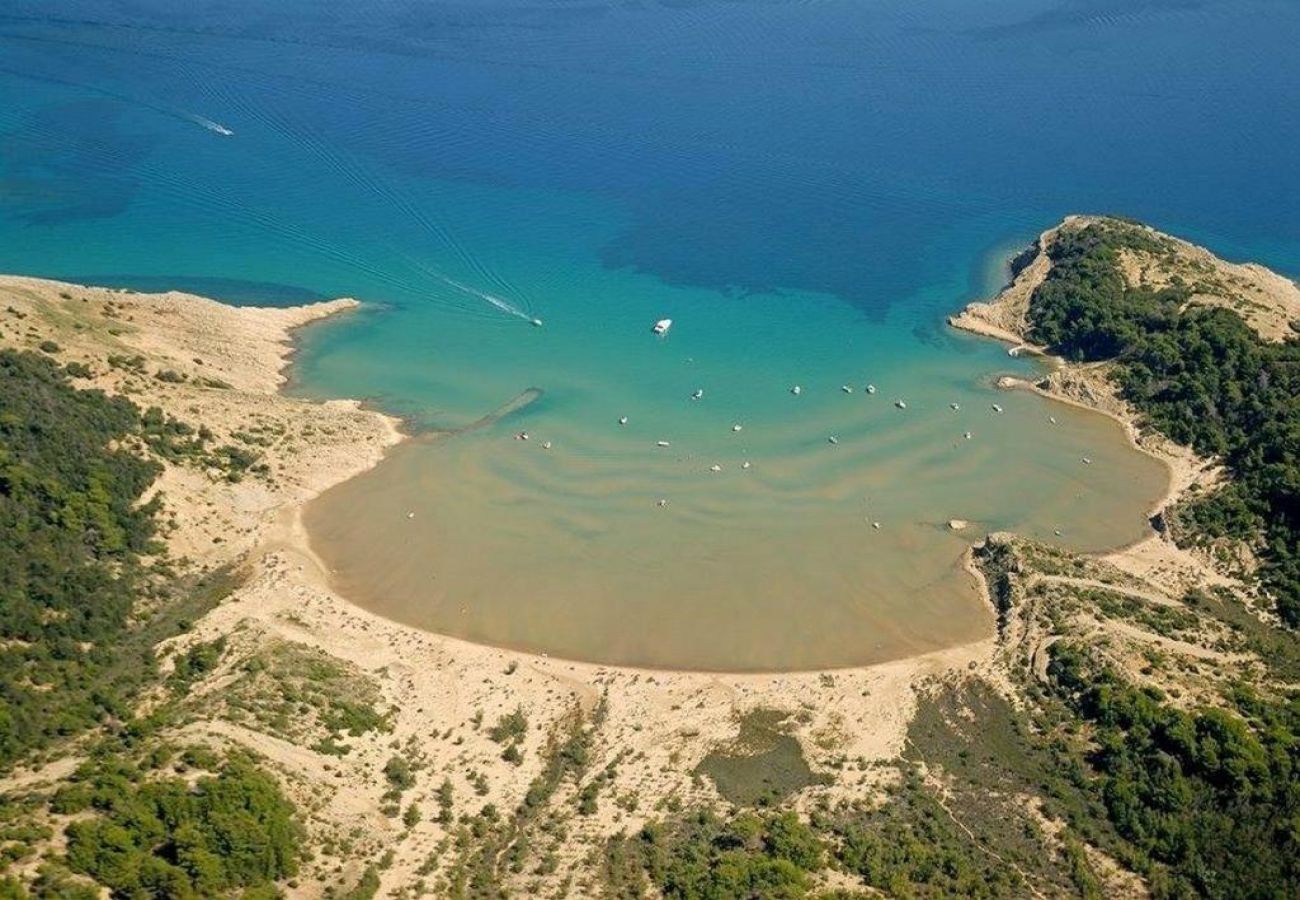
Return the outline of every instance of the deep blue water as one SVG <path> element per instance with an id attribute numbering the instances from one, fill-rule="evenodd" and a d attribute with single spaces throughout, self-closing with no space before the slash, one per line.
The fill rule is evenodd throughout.
<path id="1" fill-rule="evenodd" d="M 1283 0 L 906 0 L 906 2 L 8 2 L 0 12 L 0 267 L 44 274 L 121 273 L 232 277 L 235 270 L 257 269 L 320 293 L 383 293 L 369 273 L 336 259 L 321 260 L 317 243 L 337 252 L 353 242 L 347 230 L 311 224 L 355 193 L 371 214 L 387 218 L 385 240 L 440 256 L 458 248 L 473 255 L 475 222 L 447 222 L 439 235 L 352 177 L 356 168 L 380 170 L 385 188 L 404 191 L 404 179 L 454 181 L 524 195 L 531 191 L 591 196 L 603 200 L 622 220 L 589 249 L 605 266 L 635 268 L 668 283 L 744 292 L 791 289 L 834 294 L 878 319 L 934 282 L 936 269 L 969 263 L 979 249 L 1008 237 L 1027 237 L 1068 211 L 1118 211 L 1295 273 L 1300 247 L 1300 4 Z M 255 261 L 236 235 L 239 214 L 260 211 Z M 238 138 L 223 142 L 184 119 L 188 113 L 226 123 Z M 122 227 L 139 214 L 163 219 L 169 241 Z M 967 257 L 950 263 L 933 258 L 945 237 L 956 231 Z M 179 201 L 177 192 L 202 185 L 204 200 Z M 176 254 L 166 243 L 207 244 Z M 346 148 L 346 161 L 321 148 Z"/>
<path id="2" fill-rule="evenodd" d="M 555 581 L 534 600 L 535 629 L 544 628 L 576 571 L 589 602 L 616 621 L 629 610 L 607 604 L 657 577 L 671 546 L 678 592 L 717 602 L 720 623 L 735 617 L 715 579 L 739 568 L 763 571 L 751 548 L 781 545 L 792 559 L 738 596 L 788 575 L 788 588 L 863 564 L 856 530 L 874 516 L 884 520 L 867 569 L 798 602 L 851 599 L 826 625 L 843 641 L 832 654 L 781 657 L 790 665 L 862 661 L 855 648 L 923 587 L 942 620 L 959 592 L 951 567 L 961 544 L 931 527 L 953 516 L 1095 548 L 1139 534 L 1153 483 L 1094 422 L 1047 430 L 1040 400 L 1010 396 L 998 426 L 989 424 L 987 374 L 1016 367 L 996 345 L 951 334 L 943 315 L 998 286 L 1004 257 L 1068 212 L 1117 212 L 1295 276 L 1300 270 L 1300 6 L 1290 0 L 837 0 L 825 2 L 497 2 L 170 0 L 7 0 L 0 8 L 0 270 L 157 290 L 169 286 L 257 305 L 350 294 L 374 303 L 368 314 L 315 330 L 298 360 L 296 389 L 318 396 L 365 396 L 426 426 L 464 426 L 531 386 L 543 397 L 509 424 L 422 451 L 377 517 L 392 515 L 421 476 L 458 524 L 428 552 L 432 566 L 465 563 L 446 607 Z M 484 608 L 479 619 L 431 624 L 472 637 L 582 653 L 521 632 L 517 610 Z M 555 454 L 521 456 L 509 431 L 523 427 L 555 440 Z M 763 666 L 773 649 L 757 634 L 724 663 Z M 678 322 L 668 343 L 648 340 L 648 325 L 665 314 Z M 666 662 L 643 645 L 615 654 L 624 661 Z M 349 523 L 384 537 L 387 520 L 357 515 Z M 678 519 L 642 517 L 664 495 Z M 755 464 L 743 487 L 729 479 L 744 456 Z M 879 408 L 863 406 L 865 381 L 881 385 Z M 888 413 L 893 397 L 909 398 L 909 420 Z M 778 596 L 764 600 L 774 622 L 789 614 Z M 672 456 L 646 451 L 657 437 L 675 442 Z M 914 630 L 894 642 L 924 648 L 928 636 Z M 798 407 L 789 403 L 792 382 L 808 387 Z M 827 534 L 853 536 L 831 554 Z M 890 584 L 861 587 L 882 570 Z M 1081 475 L 1079 454 L 1100 462 Z M 687 653 L 673 664 L 711 664 Z"/>

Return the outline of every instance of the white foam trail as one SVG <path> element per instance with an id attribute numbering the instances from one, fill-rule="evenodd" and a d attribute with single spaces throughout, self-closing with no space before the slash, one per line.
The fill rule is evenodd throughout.
<path id="1" fill-rule="evenodd" d="M 453 287 L 484 300 L 504 312 L 530 322 L 534 321 L 532 317 L 504 299 L 462 283 L 439 273 L 430 272 L 436 277 Z"/>
<path id="2" fill-rule="evenodd" d="M 184 113 L 185 118 L 217 134 L 224 136 L 233 136 L 235 132 L 223 125 L 200 115 L 192 113 Z"/>

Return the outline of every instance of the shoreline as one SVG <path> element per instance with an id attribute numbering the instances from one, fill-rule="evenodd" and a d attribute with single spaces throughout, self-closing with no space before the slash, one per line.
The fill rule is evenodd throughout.
<path id="1" fill-rule="evenodd" d="M 1121 413 L 1105 409 L 1067 395 L 1050 390 L 1031 380 L 1007 375 L 999 377 L 999 390 L 1026 390 L 1051 401 L 1070 407 L 1103 416 L 1121 425 L 1132 448 L 1162 463 L 1169 475 L 1168 486 L 1160 498 L 1155 501 L 1148 512 L 1148 518 L 1155 517 L 1180 498 L 1189 485 L 1179 483 L 1185 475 L 1178 464 L 1185 459 L 1182 455 L 1172 453 L 1166 448 L 1156 449 L 1143 442 L 1155 436 L 1144 430 L 1134 417 L 1130 418 Z M 1151 539 L 1149 535 L 1144 538 L 1102 553 L 1085 555 L 1105 556 Z M 1060 358 L 1043 353 L 1044 357 L 1061 364 L 1059 371 L 1071 372 L 1074 365 Z M 1190 464 L 1196 458 L 1188 452 L 1186 459 Z"/>
<path id="2" fill-rule="evenodd" d="M 1168 475 L 1168 486 L 1148 511 L 1148 519 L 1156 517 L 1182 496 L 1211 463 L 1197 458 L 1193 453 L 1144 428 L 1135 412 L 1128 408 L 1106 376 L 1104 364 L 1073 363 L 1032 342 L 1022 328 L 1013 328 L 1008 325 L 1026 313 L 1029 297 L 1046 276 L 1050 263 L 1043 249 L 1063 227 L 1095 220 L 1088 216 L 1068 216 L 1062 224 L 1045 231 L 1031 247 L 1037 249 L 1034 257 L 1015 274 L 1011 282 L 989 301 L 973 301 L 945 319 L 956 330 L 1012 345 L 1011 350 L 1031 353 L 1041 359 L 1050 369 L 1045 376 L 1037 380 L 1006 374 L 994 375 L 994 387 L 1003 390 L 1027 390 L 1053 402 L 1104 416 L 1119 424 L 1132 448 L 1162 463 Z M 1143 538 L 1092 556 L 1105 557 L 1144 543 L 1160 535 L 1153 527 L 1152 533 Z M 1104 402 L 1091 401 L 1069 393 L 1059 385 L 1070 378 L 1076 390 L 1100 394 Z"/>
<path id="3" fill-rule="evenodd" d="M 151 295 L 127 288 L 105 288 L 30 276 L 0 275 L 0 288 L 38 289 L 49 295 L 90 294 L 92 299 L 136 307 L 165 305 L 158 317 L 169 319 L 178 316 L 178 304 L 205 317 L 214 313 L 226 323 L 201 322 L 203 329 L 236 322 L 241 330 L 256 329 L 264 345 L 255 362 L 260 371 L 249 393 L 263 394 L 305 410 L 351 410 L 372 421 L 383 433 L 382 449 L 361 459 L 353 458 L 345 471 L 337 471 L 264 509 L 269 532 L 240 550 L 222 553 L 220 562 L 251 562 L 283 547 L 311 561 L 332 592 L 352 608 L 396 627 L 472 648 L 509 653 L 531 661 L 581 667 L 593 673 L 620 671 L 641 675 L 757 679 L 868 671 L 916 660 L 934 661 L 953 651 L 965 651 L 988 642 L 992 636 L 870 663 L 832 667 L 766 670 L 685 669 L 617 664 L 555 656 L 547 653 L 473 641 L 411 626 L 375 613 L 355 603 L 333 587 L 328 567 L 312 546 L 301 516 L 305 505 L 332 488 L 373 469 L 396 448 L 418 438 L 401 418 L 352 398 L 312 399 L 288 395 L 299 337 L 304 330 L 363 312 L 368 306 L 349 296 L 288 307 L 237 306 L 177 290 Z M 533 399 L 537 389 L 529 389 L 483 417 L 486 421 Z M 120 385 L 97 385 L 112 392 L 125 393 L 139 404 L 145 403 L 137 392 L 120 390 Z M 276 523 L 287 515 L 295 525 L 287 532 L 274 533 Z M 976 592 L 973 599 L 991 611 L 991 605 Z"/>
<path id="4" fill-rule="evenodd" d="M 658 667 L 616 663 L 605 663 L 492 643 L 480 642 L 408 624 L 376 612 L 349 599 L 346 594 L 336 588 L 327 565 L 311 546 L 310 535 L 301 520 L 302 506 L 292 509 L 292 522 L 300 538 L 282 548 L 299 554 L 311 563 L 316 577 L 334 594 L 354 609 L 392 628 L 414 632 L 433 640 L 459 646 L 471 651 L 488 651 L 525 659 L 534 665 L 560 666 L 570 672 L 602 677 L 615 673 L 636 677 L 666 678 L 680 676 L 695 679 L 712 679 L 741 682 L 863 673 L 914 662 L 939 663 L 950 655 L 964 658 L 994 641 L 995 635 L 923 652 L 863 664 L 799 669 L 750 670 Z M 971 561 L 973 544 L 962 551 L 957 564 L 960 570 L 969 576 L 978 599 L 995 618 L 996 610 L 983 584 L 983 578 Z"/>
<path id="5" fill-rule="evenodd" d="M 1230 583 L 1201 549 L 1181 549 L 1156 522 L 1167 518 L 1167 511 L 1192 491 L 1212 489 L 1222 477 L 1222 466 L 1144 426 L 1138 414 L 1119 395 L 1118 390 L 1107 376 L 1108 363 L 1075 363 L 1054 355 L 1026 339 L 1025 328 L 1029 296 L 1045 277 L 1049 267 L 1044 249 L 1061 228 L 1081 227 L 1104 219 L 1096 216 L 1068 216 L 1057 226 L 1044 232 L 1031 248 L 1037 251 L 999 294 L 988 302 L 974 301 L 947 318 L 948 324 L 957 330 L 1034 350 L 1049 366 L 1049 372 L 1037 381 L 1010 375 L 998 375 L 994 383 L 1002 389 L 1029 390 L 1050 401 L 1105 416 L 1119 424 L 1132 448 L 1162 463 L 1169 477 L 1165 490 L 1148 511 L 1150 530 L 1147 536 L 1107 551 L 1085 555 L 1111 564 L 1133 575 L 1150 579 L 1173 592 L 1195 585 Z M 1264 273 L 1270 284 L 1280 276 L 1254 264 L 1222 263 L 1207 250 L 1148 228 L 1196 261 L 1214 260 L 1233 272 Z M 1262 326 L 1257 329 L 1267 340 L 1270 333 Z"/>

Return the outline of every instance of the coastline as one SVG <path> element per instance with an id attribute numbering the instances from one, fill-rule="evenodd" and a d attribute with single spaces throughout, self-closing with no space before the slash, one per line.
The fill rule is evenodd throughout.
<path id="1" fill-rule="evenodd" d="M 999 389 L 1031 391 L 1049 400 L 1105 416 L 1121 425 L 1131 447 L 1161 462 L 1168 473 L 1168 487 L 1147 512 L 1154 526 L 1147 537 L 1095 556 L 1135 576 L 1149 578 L 1157 574 L 1171 585 L 1218 584 L 1230 583 L 1212 562 L 1198 551 L 1180 548 L 1154 525 L 1170 508 L 1191 493 L 1211 489 L 1224 477 L 1220 465 L 1144 426 L 1138 414 L 1121 397 L 1110 379 L 1108 363 L 1073 363 L 1030 341 L 1027 318 L 1029 298 L 1046 277 L 1051 265 L 1046 249 L 1061 230 L 1103 221 L 1105 217 L 1072 215 L 1044 233 L 1027 249 L 1036 251 L 992 300 L 972 302 L 946 319 L 950 327 L 1028 350 L 1043 359 L 1050 371 L 1037 381 L 1003 374 L 995 380 Z M 1260 274 L 1271 283 L 1283 279 L 1260 265 L 1224 263 L 1207 250 L 1147 228 L 1202 265 L 1207 258 L 1237 273 Z M 1275 332 L 1261 328 L 1260 333 L 1267 338 Z M 1126 275 L 1140 277 L 1131 266 Z M 1213 300 L 1202 295 L 1201 302 Z"/>
<path id="2" fill-rule="evenodd" d="M 1062 224 L 1043 232 L 1030 248 L 1035 250 L 1033 257 L 1013 275 L 1012 281 L 989 301 L 974 301 L 948 317 L 946 322 L 955 329 L 1013 345 L 1009 352 L 1029 352 L 1042 359 L 1050 370 L 1044 377 L 1034 380 L 1004 374 L 997 377 L 994 385 L 1001 390 L 1027 390 L 1050 400 L 1104 416 L 1120 424 L 1132 447 L 1164 464 L 1170 481 L 1161 497 L 1152 506 L 1147 515 L 1154 517 L 1181 497 L 1211 464 L 1143 427 L 1136 412 L 1121 399 L 1107 375 L 1107 365 L 1073 363 L 1051 353 L 1049 349 L 1033 342 L 1028 335 L 1027 314 L 1030 297 L 1047 276 L 1051 263 L 1045 250 L 1062 228 L 1079 226 L 1098 220 L 1094 217 L 1068 216 Z"/>
<path id="3" fill-rule="evenodd" d="M 311 564 L 321 587 L 354 610 L 361 610 L 332 586 L 327 567 L 311 546 L 310 536 L 301 522 L 302 507 L 321 493 L 376 466 L 388 451 L 411 437 L 401 420 L 353 400 L 309 401 L 285 396 L 301 330 L 362 309 L 362 304 L 351 297 L 320 301 L 298 307 L 233 307 L 207 298 L 177 292 L 155 295 L 120 289 L 103 289 L 33 278 L 2 276 L 0 287 L 15 283 L 92 292 L 119 300 L 162 298 L 169 307 L 180 302 L 207 313 L 219 309 L 225 316 L 253 321 L 276 347 L 273 383 L 261 382 L 256 386 L 289 403 L 302 404 L 321 410 L 350 410 L 370 417 L 381 430 L 380 452 L 352 453 L 349 463 L 312 480 L 311 486 L 263 511 L 277 522 L 289 516 L 293 527 L 266 531 L 256 540 L 211 562 L 213 566 L 236 560 L 241 555 L 260 559 L 273 550 L 293 553 Z M 758 680 L 872 670 L 919 660 L 932 661 L 988 644 L 991 637 L 917 655 L 906 655 L 866 665 L 773 672 L 672 669 L 605 664 L 479 643 L 408 626 L 366 611 L 395 629 L 431 636 L 456 645 L 514 655 L 534 663 L 544 662 L 599 677 L 613 671 L 660 677 L 718 678 Z M 1046 255 L 1040 252 L 1013 273 L 1012 281 L 991 301 L 973 303 L 947 319 L 953 327 L 1031 350 L 1055 366 L 1056 373 L 1080 374 L 1086 367 L 1075 367 L 1031 344 L 1023 333 L 1007 326 L 1027 307 L 1029 295 L 1047 273 Z M 1200 474 L 1193 461 L 1150 445 L 1132 414 L 1027 380 L 1002 376 L 998 387 L 1032 390 L 1049 399 L 1108 416 L 1123 426 L 1132 446 L 1163 462 L 1170 473 L 1169 487 L 1151 511 L 1153 515 L 1178 498 Z M 976 577 L 975 594 L 986 608 L 992 609 L 990 599 Z M 1160 537 L 1155 534 L 1104 555 L 1119 554 Z M 1036 243 L 1041 248 L 1062 226 L 1045 230 Z M 1089 373 L 1086 382 L 1094 390 L 1105 381 Z M 976 573 L 965 553 L 961 565 L 970 574 Z M 1064 223 L 1091 221 L 1086 217 L 1068 217 Z"/>

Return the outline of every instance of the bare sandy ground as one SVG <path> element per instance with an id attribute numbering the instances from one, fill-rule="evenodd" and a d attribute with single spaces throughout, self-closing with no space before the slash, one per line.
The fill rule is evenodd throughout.
<path id="1" fill-rule="evenodd" d="M 270 478 L 245 478 L 235 484 L 193 467 L 169 465 L 153 489 L 165 497 L 164 517 L 174 524 L 167 541 L 173 555 L 206 565 L 219 565 L 248 552 L 260 539 L 268 521 L 285 503 L 302 502 L 333 484 L 373 465 L 400 436 L 396 419 L 360 408 L 354 400 L 317 404 L 280 395 L 293 329 L 358 307 L 356 300 L 344 299 L 285 309 L 236 308 L 201 297 L 178 293 L 147 295 L 8 276 L 0 278 L 0 344 L 33 349 L 50 339 L 60 348 L 49 355 L 63 363 L 78 362 L 88 366 L 92 375 L 75 383 L 126 396 L 143 409 L 155 406 L 193 427 L 210 429 L 213 445 L 242 445 L 262 455 L 270 470 Z M 161 381 L 158 373 L 174 373 L 185 381 Z M 255 442 L 247 445 L 236 435 L 246 435 Z"/>

